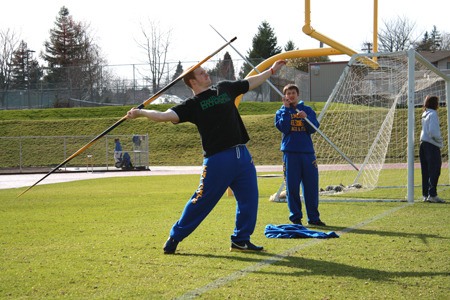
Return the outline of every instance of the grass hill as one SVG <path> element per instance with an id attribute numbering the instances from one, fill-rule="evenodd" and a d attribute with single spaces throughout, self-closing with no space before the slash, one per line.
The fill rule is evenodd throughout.
<path id="1" fill-rule="evenodd" d="M 129 106 L 115 107 L 78 108 L 4 111 L 0 115 L 0 137 L 37 136 L 84 136 L 95 137 L 113 124 L 124 115 L 130 108 Z M 150 165 L 197 165 L 202 163 L 202 152 L 200 138 L 194 125 L 188 123 L 176 125 L 152 122 L 145 119 L 137 119 L 124 122 L 109 134 L 116 135 L 149 134 Z M 255 103 L 245 102 L 240 104 L 239 109 L 250 136 L 251 140 L 248 145 L 257 165 L 281 163 L 281 154 L 279 150 L 280 134 L 273 125 L 275 112 L 280 106 L 279 102 L 261 103 Z M 37 147 L 33 153 L 42 153 L 38 155 L 28 155 L 26 165 L 38 166 L 52 157 L 52 146 L 42 141 L 28 147 Z M 0 160 L 0 167 L 9 167 L 17 165 L 17 155 L 8 151 L 17 152 L 9 146 L 10 140 L 0 139 L 1 148 L 4 149 L 4 158 Z M 170 105 L 150 105 L 146 108 L 165 111 Z M 49 164 L 57 164 L 64 159 L 56 161 L 48 161 Z M 316 104 L 310 103 L 313 107 L 317 110 Z M 81 143 L 76 150 L 85 144 Z"/>
<path id="2" fill-rule="evenodd" d="M 21 156 L 23 166 L 55 166 L 84 145 L 91 139 L 105 130 L 127 113 L 131 106 L 105 107 L 4 111 L 0 112 L 0 147 L 2 154 L 0 161 L 0 168 L 17 168 L 19 146 L 29 151 Z M 175 125 L 164 123 L 157 123 L 142 118 L 126 121 L 109 133 L 112 135 L 149 134 L 149 159 L 150 165 L 199 165 L 202 161 L 202 151 L 200 138 L 194 125 L 187 123 Z M 275 164 L 281 164 L 281 154 L 279 150 L 281 134 L 274 126 L 274 114 L 280 106 L 279 102 L 262 103 L 258 102 L 244 102 L 240 104 L 239 109 L 251 139 L 248 146 L 253 156 L 256 165 Z M 51 142 L 47 139 L 38 138 L 42 136 L 70 136 L 87 137 L 83 140 L 80 138 L 67 147 L 67 152 L 65 157 L 54 143 L 62 144 L 60 140 Z M 400 119 L 393 128 L 393 134 L 399 134 L 406 123 L 407 109 L 399 109 L 395 117 Z M 105 145 L 99 141 L 89 149 L 97 157 L 104 157 Z M 400 149 L 405 149 L 406 145 L 396 145 L 388 149 L 387 159 L 396 156 Z M 22 146 L 6 137 L 38 137 L 26 143 L 22 139 Z M 307 102 L 318 114 L 323 107 L 324 103 Z M 171 105 L 150 105 L 146 108 L 164 111 Z M 420 120 L 420 109 L 416 109 L 416 120 Z M 330 141 L 339 140 L 339 136 L 329 136 Z M 321 127 L 325 132 L 327 127 Z M 444 108 L 440 113 L 445 114 Z M 328 155 L 337 155 L 333 152 Z M 72 162 L 76 164 L 76 158 Z"/>

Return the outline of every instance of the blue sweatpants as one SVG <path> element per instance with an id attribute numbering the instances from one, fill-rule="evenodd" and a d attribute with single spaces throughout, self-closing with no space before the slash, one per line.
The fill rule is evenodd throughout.
<path id="1" fill-rule="evenodd" d="M 171 237 L 180 242 L 194 231 L 212 210 L 224 194 L 229 186 L 232 190 L 237 201 L 236 212 L 235 227 L 234 232 L 231 236 L 231 240 L 235 242 L 248 241 L 255 228 L 257 216 L 258 204 L 258 192 L 256 170 L 250 153 L 245 145 L 240 145 L 220 152 L 204 159 L 203 164 L 203 170 L 198 188 L 187 203 L 180 218 L 173 226 L 170 233 Z"/>
<path id="2" fill-rule="evenodd" d="M 300 196 L 300 186 L 304 198 L 308 220 L 313 222 L 319 220 L 320 216 L 318 208 L 319 203 L 318 186 L 318 170 L 315 153 L 310 153 L 284 152 L 283 156 L 284 172 L 286 183 L 286 193 L 288 206 L 290 213 L 289 219 L 293 221 L 301 220 L 303 216 L 302 207 Z"/>

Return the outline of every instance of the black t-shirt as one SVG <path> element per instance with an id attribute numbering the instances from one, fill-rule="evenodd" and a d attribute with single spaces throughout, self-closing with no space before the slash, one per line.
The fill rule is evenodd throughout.
<path id="1" fill-rule="evenodd" d="M 196 125 L 201 137 L 204 152 L 204 156 L 207 157 L 236 145 L 240 144 L 244 144 L 249 141 L 249 137 L 234 101 L 237 96 L 247 92 L 249 88 L 249 84 L 247 80 L 242 80 L 238 81 L 222 81 L 205 91 L 186 100 L 182 103 L 171 108 L 178 116 L 181 123 L 186 122 L 190 122 Z"/>

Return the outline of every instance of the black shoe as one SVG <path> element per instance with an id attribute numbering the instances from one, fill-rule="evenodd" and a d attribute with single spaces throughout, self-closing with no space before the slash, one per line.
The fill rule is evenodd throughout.
<path id="1" fill-rule="evenodd" d="M 179 242 L 174 239 L 171 237 L 169 237 L 164 246 L 163 251 L 164 249 L 164 254 L 174 254 L 176 250 L 177 246 Z"/>
<path id="2" fill-rule="evenodd" d="M 292 221 L 293 224 L 302 225 L 301 219 L 297 219 L 297 220 Z"/>
<path id="3" fill-rule="evenodd" d="M 319 226 L 326 226 L 326 224 L 319 219 L 320 220 L 314 221 L 310 221 L 309 220 L 308 225 Z"/>
<path id="4" fill-rule="evenodd" d="M 246 242 L 232 242 L 231 245 L 230 251 L 262 251 L 263 249 L 263 247 L 261 246 L 257 246 L 253 244 L 249 241 L 244 241 Z"/>

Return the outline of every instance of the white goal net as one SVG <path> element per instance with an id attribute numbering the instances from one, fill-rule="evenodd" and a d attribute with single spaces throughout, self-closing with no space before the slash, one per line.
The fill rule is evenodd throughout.
<path id="1" fill-rule="evenodd" d="M 444 143 L 442 154 L 443 167 L 439 183 L 447 186 L 449 182 L 448 169 L 448 121 L 446 105 L 448 97 L 449 77 L 437 69 L 417 53 L 409 51 L 405 52 L 378 54 L 363 54 L 376 62 L 375 66 L 366 64 L 360 55 L 355 55 L 349 62 L 328 100 L 318 114 L 320 129 L 328 138 L 331 143 L 316 133 L 313 137 L 319 168 L 319 180 L 320 198 L 341 198 L 376 199 L 386 197 L 386 193 L 376 192 L 382 188 L 390 188 L 389 199 L 395 200 L 418 199 L 421 195 L 421 178 L 418 154 L 422 107 L 425 95 L 437 95 L 442 106 L 438 111 Z M 338 150 L 345 154 L 346 158 L 337 151 Z"/>

